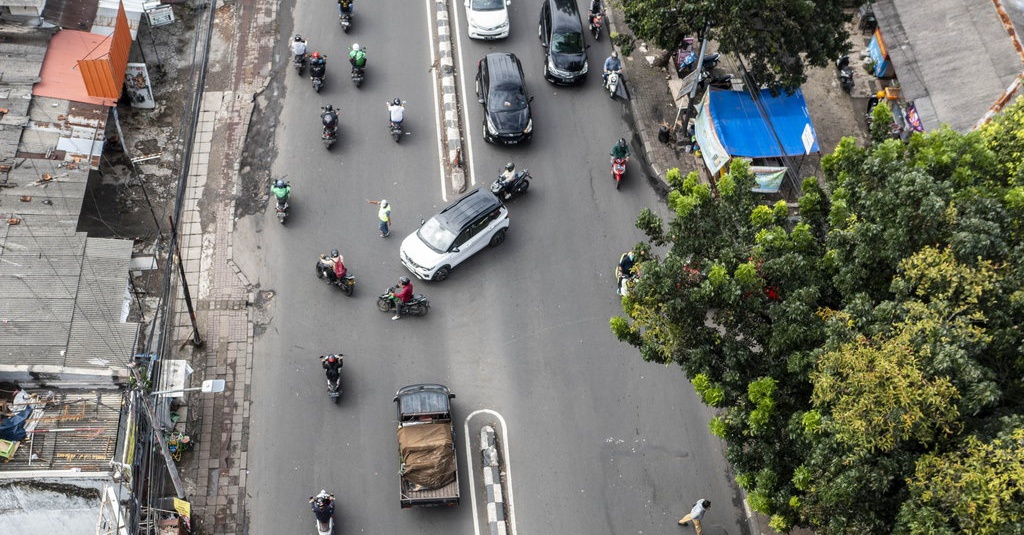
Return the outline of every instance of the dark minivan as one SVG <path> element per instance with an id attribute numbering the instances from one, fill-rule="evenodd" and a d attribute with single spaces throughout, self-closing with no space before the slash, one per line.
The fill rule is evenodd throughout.
<path id="1" fill-rule="evenodd" d="M 532 137 L 532 117 L 530 107 L 531 97 L 527 96 L 522 68 L 517 56 L 511 53 L 491 53 L 478 62 L 478 72 L 476 78 L 476 90 L 478 101 L 484 106 L 484 137 L 487 142 L 503 144 L 516 144 L 527 141 Z"/>
<path id="2" fill-rule="evenodd" d="M 540 16 L 538 34 L 545 51 L 544 77 L 549 81 L 558 84 L 576 84 L 582 82 L 586 77 L 588 70 L 586 50 L 589 46 L 584 43 L 583 27 L 575 0 L 543 0 Z"/>

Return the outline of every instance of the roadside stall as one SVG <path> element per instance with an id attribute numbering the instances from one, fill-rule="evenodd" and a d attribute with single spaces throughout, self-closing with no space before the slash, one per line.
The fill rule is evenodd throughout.
<path id="1" fill-rule="evenodd" d="M 724 90 L 709 90 L 699 104 L 694 130 L 695 138 L 705 165 L 713 177 L 719 177 L 732 158 L 747 158 L 752 160 L 752 169 L 758 177 L 758 184 L 753 190 L 768 193 L 777 192 L 781 186 L 783 176 L 790 170 L 782 164 L 785 157 L 802 157 L 820 150 L 803 95 L 799 90 L 790 95 L 773 96 L 769 90 L 761 90 L 755 99 L 750 93 Z"/>

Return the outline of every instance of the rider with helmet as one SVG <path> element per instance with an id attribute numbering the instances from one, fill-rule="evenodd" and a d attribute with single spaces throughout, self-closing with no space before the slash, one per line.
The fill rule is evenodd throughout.
<path id="1" fill-rule="evenodd" d="M 293 39 L 290 46 L 293 56 L 298 60 L 304 57 L 307 51 L 307 42 L 301 35 L 297 34 L 293 37 Z"/>
<path id="2" fill-rule="evenodd" d="M 512 193 L 511 188 L 517 177 L 517 173 L 515 171 L 515 164 L 512 162 L 508 162 L 499 176 L 501 180 L 501 185 L 504 191 L 506 200 L 510 197 Z"/>
<path id="3" fill-rule="evenodd" d="M 310 56 L 309 64 L 311 77 L 316 78 L 324 78 L 326 69 L 326 56 L 321 54 L 317 51 L 314 51 Z"/>
<path id="4" fill-rule="evenodd" d="M 351 65 L 355 68 L 361 69 L 365 67 L 366 61 L 366 53 L 358 43 L 354 43 L 349 53 L 349 58 Z"/>
<path id="5" fill-rule="evenodd" d="M 344 259 L 337 249 L 332 249 L 329 256 L 321 253 L 319 261 L 326 272 L 329 279 L 333 282 L 338 280 L 342 280 L 347 273 L 347 269 L 344 263 Z"/>
<path id="6" fill-rule="evenodd" d="M 391 291 L 389 296 L 395 303 L 395 314 L 392 318 L 392 320 L 396 320 L 400 319 L 400 314 L 402 307 L 412 299 L 413 293 L 413 285 L 408 277 L 402 276 L 399 281 L 399 286 Z"/>
<path id="7" fill-rule="evenodd" d="M 618 57 L 618 52 L 613 50 L 608 58 L 604 62 L 602 78 L 603 80 L 607 81 L 608 76 L 612 71 L 617 73 L 621 71 L 622 67 L 621 63 Z"/>
<path id="8" fill-rule="evenodd" d="M 281 179 L 277 179 L 271 187 L 271 191 L 275 196 L 279 204 L 287 203 L 291 189 L 290 185 Z"/>
<path id="9" fill-rule="evenodd" d="M 405 109 L 400 98 L 396 97 L 393 101 L 387 104 L 390 120 L 391 122 L 401 124 L 404 119 L 404 113 Z"/>
<path id="10" fill-rule="evenodd" d="M 321 115 L 322 122 L 325 129 L 333 129 L 337 126 L 338 116 L 338 111 L 330 104 L 328 104 L 322 108 L 323 112 Z"/>
<path id="11" fill-rule="evenodd" d="M 610 152 L 611 160 L 612 164 L 617 159 L 623 159 L 628 160 L 631 155 L 631 152 L 624 138 L 620 138 L 616 144 L 612 148 Z"/>
<path id="12" fill-rule="evenodd" d="M 343 366 L 343 354 L 339 353 L 319 357 L 321 358 L 322 367 L 326 370 L 326 378 L 333 383 L 336 383 L 340 377 L 340 370 Z"/>
<path id="13" fill-rule="evenodd" d="M 334 512 L 334 505 L 335 499 L 333 494 L 325 496 L 321 495 L 316 497 L 310 497 L 309 501 L 311 505 L 311 508 L 319 522 L 328 522 L 331 518 Z"/>
<path id="14" fill-rule="evenodd" d="M 339 16 L 344 15 L 352 15 L 354 11 L 354 0 L 338 0 L 339 8 Z"/>

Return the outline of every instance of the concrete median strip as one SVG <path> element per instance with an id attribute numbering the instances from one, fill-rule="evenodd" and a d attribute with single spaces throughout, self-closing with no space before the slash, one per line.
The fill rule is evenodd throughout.
<path id="1" fill-rule="evenodd" d="M 451 28 L 449 22 L 448 4 L 446 0 L 434 0 L 437 34 L 438 68 L 434 71 L 441 89 L 441 105 L 443 112 L 442 144 L 445 148 L 447 164 L 442 167 L 450 173 L 451 187 L 458 194 L 466 189 L 465 175 L 460 166 L 462 152 L 461 126 L 458 105 L 458 92 L 455 76 L 456 72 L 453 56 Z"/>
<path id="2" fill-rule="evenodd" d="M 505 535 L 507 531 L 504 502 L 502 490 L 500 465 L 497 451 L 495 430 L 490 426 L 485 426 L 481 429 L 480 440 L 481 446 L 483 481 L 487 502 L 486 507 L 489 527 L 491 535 Z"/>

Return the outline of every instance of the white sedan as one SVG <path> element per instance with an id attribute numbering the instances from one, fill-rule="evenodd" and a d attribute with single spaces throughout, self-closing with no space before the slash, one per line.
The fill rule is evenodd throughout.
<path id="1" fill-rule="evenodd" d="M 506 38 L 509 34 L 509 19 L 507 7 L 512 2 L 508 0 L 466 0 L 465 4 L 470 38 L 488 40 Z"/>

